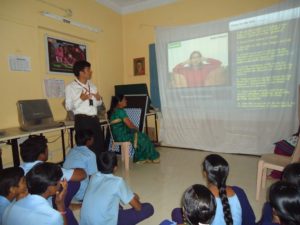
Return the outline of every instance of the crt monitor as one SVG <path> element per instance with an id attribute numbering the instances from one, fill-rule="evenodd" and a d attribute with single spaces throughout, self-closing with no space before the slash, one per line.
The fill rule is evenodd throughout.
<path id="1" fill-rule="evenodd" d="M 151 107 L 151 102 L 148 91 L 147 85 L 144 83 L 141 83 L 137 84 L 131 84 L 119 85 L 115 85 L 115 95 L 138 95 L 142 94 L 143 95 L 147 95 L 148 97 L 148 103 L 147 110 L 148 112 Z"/>
<path id="2" fill-rule="evenodd" d="M 17 102 L 18 109 L 19 115 L 19 119 L 21 124 L 40 124 L 44 122 L 45 121 L 53 121 L 53 116 L 48 102 L 47 99 L 37 99 L 33 100 L 21 100 Z"/>

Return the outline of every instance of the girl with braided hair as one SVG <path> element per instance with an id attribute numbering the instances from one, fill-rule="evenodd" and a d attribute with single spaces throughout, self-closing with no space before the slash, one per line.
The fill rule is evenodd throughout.
<path id="1" fill-rule="evenodd" d="M 226 160 L 222 157 L 216 154 L 211 154 L 206 157 L 203 163 L 203 169 L 204 175 L 207 180 L 209 190 L 213 193 L 216 198 L 217 206 L 216 215 L 212 225 L 242 225 L 242 209 L 239 200 L 232 187 L 227 186 L 226 183 L 229 171 L 229 166 Z"/>
<path id="2" fill-rule="evenodd" d="M 211 224 L 214 225 L 255 225 L 255 215 L 246 195 L 242 188 L 235 186 L 227 186 L 226 181 L 228 176 L 229 170 L 229 166 L 226 160 L 222 157 L 216 154 L 211 154 L 206 157 L 203 163 L 203 173 L 207 181 L 207 186 L 216 199 L 216 211 L 214 219 Z M 172 212 L 172 220 L 179 224 L 183 224 L 183 210 L 180 208 L 175 208 Z"/>

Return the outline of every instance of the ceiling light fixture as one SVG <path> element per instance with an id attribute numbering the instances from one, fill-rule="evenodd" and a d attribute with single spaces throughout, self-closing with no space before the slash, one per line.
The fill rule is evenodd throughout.
<path id="1" fill-rule="evenodd" d="M 63 23 L 72 25 L 86 30 L 97 33 L 102 31 L 101 29 L 93 27 L 89 25 L 80 23 L 80 22 L 75 21 L 68 18 L 63 17 L 46 11 L 42 11 L 41 14 L 42 15 L 58 21 L 63 22 Z"/>

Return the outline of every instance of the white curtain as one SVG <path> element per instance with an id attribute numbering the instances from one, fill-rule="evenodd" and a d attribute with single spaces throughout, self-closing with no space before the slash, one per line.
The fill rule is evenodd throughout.
<path id="1" fill-rule="evenodd" d="M 297 131 L 299 125 L 297 108 L 298 88 L 300 73 L 300 55 L 299 51 L 300 35 L 300 6 L 299 1 L 290 1 L 246 15 L 208 23 L 177 27 L 157 28 L 156 33 L 156 51 L 162 114 L 160 136 L 163 145 L 197 149 L 219 152 L 251 154 L 260 154 L 270 152 L 274 149 L 273 143 L 290 136 Z M 201 58 L 202 64 L 193 68 L 192 57 Z M 193 51 L 198 51 L 201 55 L 195 53 L 191 56 Z M 198 76 L 196 70 L 200 70 Z"/>

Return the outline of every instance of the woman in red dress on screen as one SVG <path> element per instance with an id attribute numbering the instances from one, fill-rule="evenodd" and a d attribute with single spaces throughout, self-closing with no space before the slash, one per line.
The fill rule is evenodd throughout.
<path id="1" fill-rule="evenodd" d="M 190 87 L 194 87 L 205 86 L 205 81 L 210 72 L 218 68 L 220 68 L 221 64 L 221 62 L 215 59 L 207 58 L 203 57 L 201 53 L 199 51 L 195 51 L 193 52 L 192 52 L 189 59 L 179 64 L 173 69 L 173 73 L 175 77 L 182 76 L 184 79 L 185 77 L 186 85 L 182 85 L 185 86 Z"/>

